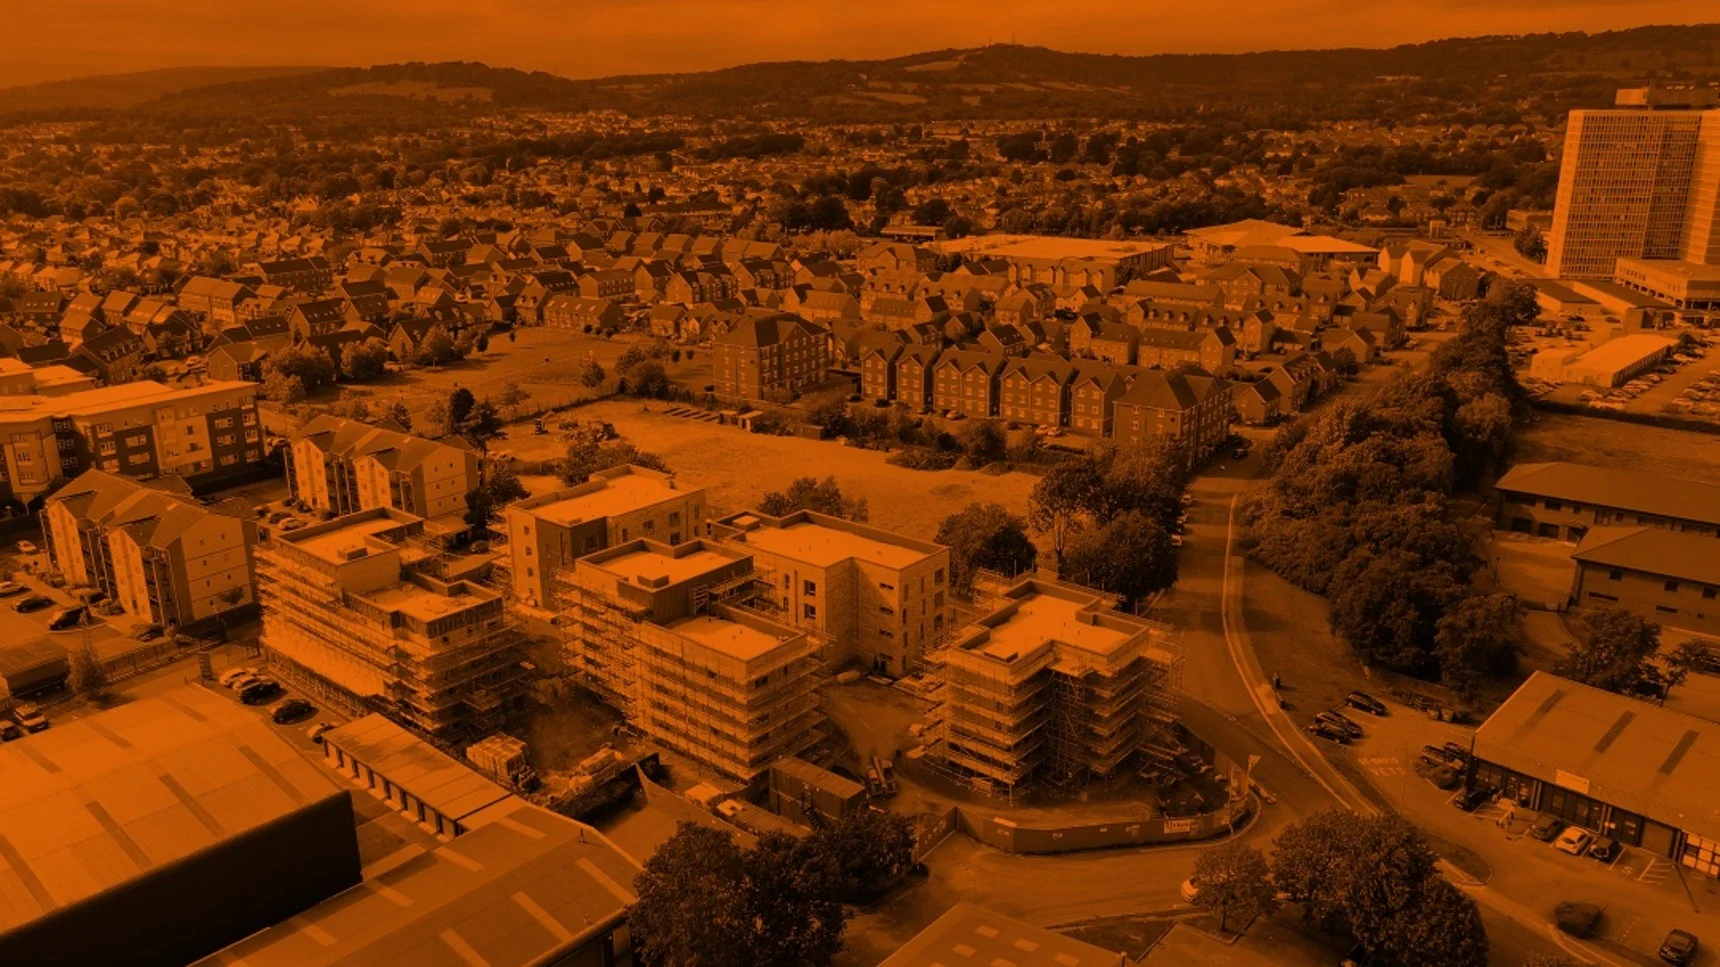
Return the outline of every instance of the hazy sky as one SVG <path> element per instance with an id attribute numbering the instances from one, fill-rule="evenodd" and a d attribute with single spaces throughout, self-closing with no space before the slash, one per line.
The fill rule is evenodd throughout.
<path id="1" fill-rule="evenodd" d="M 1456 35 L 1611 29 L 1654 23 L 1693 23 L 1717 18 L 1714 0 L 1421 0 L 1408 4 L 1346 0 L 1235 0 L 1207 3 L 1180 0 L 514 0 L 41 0 L 19 3 L 4 18 L 12 43 L 0 46 L 0 85 L 168 66 L 305 64 L 362 65 L 409 60 L 475 60 L 578 77 L 704 69 L 760 60 L 870 58 L 1011 40 L 1063 49 L 1109 53 L 1145 53 L 1390 45 Z"/>

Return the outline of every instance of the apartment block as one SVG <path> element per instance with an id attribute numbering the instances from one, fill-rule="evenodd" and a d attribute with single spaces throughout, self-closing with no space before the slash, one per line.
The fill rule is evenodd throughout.
<path id="1" fill-rule="evenodd" d="M 557 595 L 556 573 L 584 555 L 639 538 L 659 540 L 672 545 L 704 535 L 707 524 L 706 497 L 703 489 L 683 490 L 677 486 L 674 475 L 634 466 L 624 466 L 593 474 L 587 483 L 513 503 L 505 512 L 511 570 L 515 597 L 533 607 L 554 608 Z"/>
<path id="2" fill-rule="evenodd" d="M 38 393 L 0 395 L 0 499 L 27 505 L 55 489 L 68 478 L 94 468 L 142 480 L 174 474 L 192 482 L 239 472 L 263 460 L 264 451 L 253 382 L 221 381 L 188 388 L 172 388 L 146 380 L 56 395 Z"/>
<path id="3" fill-rule="evenodd" d="M 1577 543 L 1594 527 L 1650 526 L 1712 538 L 1720 533 L 1720 485 L 1711 482 L 1679 479 L 1657 474 L 1561 462 L 1516 464 L 1495 485 L 1500 499 L 1495 525 L 1501 529 Z"/>
<path id="4" fill-rule="evenodd" d="M 712 523 L 712 537 L 751 554 L 761 578 L 761 590 L 754 604 L 828 640 L 826 659 L 834 668 L 854 658 L 864 668 L 898 676 L 912 670 L 927 650 L 948 631 L 952 615 L 948 584 L 949 550 L 944 546 L 907 538 L 876 528 L 806 510 L 781 517 L 746 511 Z"/>
<path id="5" fill-rule="evenodd" d="M 829 331 L 824 327 L 794 315 L 778 314 L 764 317 L 742 319 L 733 328 L 714 339 L 712 346 L 715 393 L 726 398 L 762 399 L 774 395 L 794 392 L 823 380 L 832 362 Z"/>
<path id="6" fill-rule="evenodd" d="M 1175 659 L 1167 626 L 1117 613 L 1106 594 L 1072 585 L 1028 578 L 1004 592 L 997 607 L 963 629 L 928 658 L 933 681 L 929 756 L 952 774 L 990 792 L 1009 797 L 1039 781 L 1070 782 L 1117 773 L 1172 715 Z"/>
<path id="7" fill-rule="evenodd" d="M 1622 608 L 1665 627 L 1709 635 L 1720 634 L 1720 555 L 1715 554 L 1712 536 L 1651 526 L 1601 526 L 1588 531 L 1572 551 L 1574 570 L 1570 604 L 1580 608 Z"/>
<path id="8" fill-rule="evenodd" d="M 820 739 L 818 701 L 822 664 L 817 636 L 740 604 L 751 597 L 760 578 L 748 553 L 703 539 L 672 545 L 652 540 L 635 540 L 580 558 L 563 578 L 569 664 L 587 686 L 656 740 L 725 775 L 748 781 L 767 771 L 772 762 L 810 747 Z"/>
<path id="9" fill-rule="evenodd" d="M 1114 438 L 1120 448 L 1131 449 L 1142 447 L 1152 440 L 1171 440 L 1182 449 L 1192 467 L 1209 457 L 1229 435 L 1229 423 L 1232 406 L 1230 384 L 1223 379 L 1180 370 L 1142 372 L 1115 404 Z"/>
<path id="10" fill-rule="evenodd" d="M 259 549 L 257 577 L 263 610 L 262 644 L 270 659 L 304 687 L 357 709 L 382 710 L 404 725 L 437 739 L 475 737 L 493 731 L 520 701 L 526 684 L 519 646 L 521 635 L 508 615 L 502 595 L 481 583 L 487 561 L 466 566 L 428 548 L 423 519 L 388 508 L 375 508 L 277 536 Z"/>
<path id="11" fill-rule="evenodd" d="M 317 509 L 343 515 L 385 506 L 430 519 L 466 513 L 465 495 L 479 485 L 479 463 L 476 453 L 462 441 L 432 440 L 337 417 L 317 416 L 298 433 L 288 452 L 287 476 L 294 496 Z"/>
<path id="12" fill-rule="evenodd" d="M 1561 278 L 1613 279 L 1618 259 L 1677 259 L 1705 266 L 1720 263 L 1720 113 L 1711 90 L 1648 89 L 1621 90 L 1614 108 L 1570 112 L 1546 262 L 1551 275 Z"/>
<path id="13" fill-rule="evenodd" d="M 40 515 L 50 560 L 70 585 L 99 588 L 124 608 L 127 613 L 148 622 L 182 629 L 203 627 L 229 613 L 254 610 L 256 524 L 248 507 L 207 506 L 194 499 L 183 482 L 174 476 L 147 483 L 93 469 L 65 485 L 49 499 Z"/>

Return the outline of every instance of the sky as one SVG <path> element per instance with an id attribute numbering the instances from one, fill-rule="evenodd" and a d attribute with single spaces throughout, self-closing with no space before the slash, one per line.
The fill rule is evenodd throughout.
<path id="1" fill-rule="evenodd" d="M 764 60 L 864 59 L 1012 41 L 1074 51 L 1129 54 L 1378 46 L 1465 35 L 1624 28 L 1638 25 L 1713 21 L 1720 13 L 1712 0 L 1419 0 L 1408 4 L 1346 0 L 1231 0 L 1214 4 L 1163 0 L 513 0 L 47 0 L 20 4 L 5 17 L 8 36 L 32 40 L 11 50 L 0 43 L 0 86 L 164 67 L 222 65 L 365 65 L 403 61 L 472 60 L 581 78 L 618 74 L 694 71 Z"/>

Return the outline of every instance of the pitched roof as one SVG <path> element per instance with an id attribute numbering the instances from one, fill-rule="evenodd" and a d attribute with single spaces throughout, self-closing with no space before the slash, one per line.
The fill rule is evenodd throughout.
<path id="1" fill-rule="evenodd" d="M 1616 508 L 1681 520 L 1720 525 L 1720 484 L 1675 479 L 1623 470 L 1563 462 L 1518 463 L 1495 484 L 1500 491 Z"/>
<path id="2" fill-rule="evenodd" d="M 1571 554 L 1572 559 L 1581 562 L 1720 587 L 1720 547 L 1713 536 L 1650 526 L 1629 527 L 1596 527 L 1587 532 Z"/>

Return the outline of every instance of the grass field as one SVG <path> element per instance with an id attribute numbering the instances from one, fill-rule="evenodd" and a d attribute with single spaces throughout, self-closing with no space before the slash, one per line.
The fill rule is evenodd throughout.
<path id="1" fill-rule="evenodd" d="M 1694 480 L 1720 480 L 1720 436 L 1630 423 L 1609 419 L 1542 412 L 1536 422 L 1520 427 L 1517 438 L 1516 461 L 1523 462 L 1568 461 L 1650 473 L 1661 476 Z"/>

